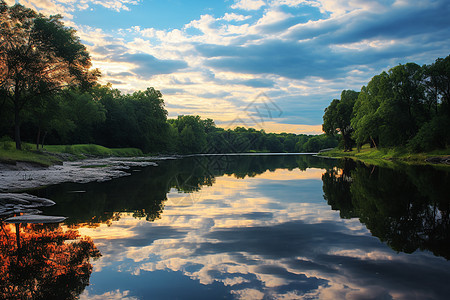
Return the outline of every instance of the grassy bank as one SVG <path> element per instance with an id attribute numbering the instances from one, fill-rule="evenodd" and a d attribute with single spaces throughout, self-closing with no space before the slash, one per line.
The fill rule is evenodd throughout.
<path id="1" fill-rule="evenodd" d="M 0 142 L 0 163 L 14 164 L 17 162 L 25 162 L 44 166 L 48 166 L 62 163 L 62 161 L 64 154 L 69 154 L 74 159 L 80 159 L 85 158 L 88 156 L 103 157 L 116 156 L 127 157 L 143 155 L 142 150 L 135 148 L 107 148 L 102 146 L 91 144 L 69 145 L 50 145 L 46 146 L 40 151 L 32 150 L 35 149 L 35 145 L 24 143 L 22 148 L 24 150 L 16 150 L 13 142 L 6 141 L 4 142 Z"/>
<path id="2" fill-rule="evenodd" d="M 0 163 L 12 164 L 16 164 L 16 162 L 24 162 L 38 165 L 43 166 L 50 166 L 56 164 L 61 164 L 62 160 L 54 156 L 42 153 L 26 150 L 7 149 L 0 147 Z"/>
<path id="3" fill-rule="evenodd" d="M 143 155 L 142 150 L 135 148 L 107 148 L 99 145 L 91 144 L 79 144 L 77 145 L 49 145 L 44 147 L 44 150 L 53 153 L 66 153 L 78 156 L 82 156 L 89 155 L 102 157 L 115 156 L 123 156 L 127 157 Z"/>
<path id="4" fill-rule="evenodd" d="M 349 152 L 345 152 L 339 149 L 335 149 L 320 153 L 321 156 L 340 158 L 351 158 L 360 160 L 369 163 L 378 165 L 383 164 L 390 164 L 394 162 L 398 162 L 414 164 L 429 164 L 431 163 L 426 161 L 435 158 L 439 159 L 440 158 L 450 157 L 450 148 L 423 153 L 412 153 L 404 149 L 399 148 L 389 149 L 380 149 L 370 148 L 369 145 L 364 145 L 359 151 L 355 148 Z"/>

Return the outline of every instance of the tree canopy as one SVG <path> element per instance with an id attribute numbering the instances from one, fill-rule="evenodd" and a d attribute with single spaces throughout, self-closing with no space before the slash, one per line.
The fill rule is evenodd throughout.
<path id="1" fill-rule="evenodd" d="M 357 98 L 359 93 L 352 90 L 344 90 L 341 94 L 341 100 L 334 99 L 329 106 L 325 109 L 325 113 L 323 117 L 324 122 L 322 127 L 324 132 L 329 135 L 334 135 L 340 133 L 342 137 L 344 150 L 347 151 L 352 149 L 353 143 L 351 136 L 353 129 L 350 123 L 350 121 L 353 115 L 353 107 Z"/>
<path id="2" fill-rule="evenodd" d="M 64 26 L 59 15 L 47 17 L 19 4 L 9 6 L 2 0 L 0 6 L 0 85 L 1 95 L 4 102 L 11 101 L 14 112 L 16 149 L 21 149 L 20 127 L 23 108 L 30 102 L 40 97 L 47 96 L 67 86 L 78 86 L 85 87 L 95 81 L 99 75 L 98 70 L 90 70 L 91 64 L 89 53 L 76 35 L 75 30 Z"/>
<path id="3" fill-rule="evenodd" d="M 433 64 L 421 66 L 414 63 L 401 64 L 373 77 L 367 85 L 362 87 L 359 94 L 352 93 L 349 100 L 343 106 L 344 90 L 341 96 L 341 100 L 334 99 L 325 111 L 323 129 L 329 135 L 340 134 L 344 142 L 344 150 L 350 150 L 352 139 L 359 147 L 365 143 L 370 143 L 372 147 L 407 147 L 413 151 L 424 151 L 448 147 L 450 143 L 450 134 L 447 129 L 450 124 L 450 55 L 444 59 L 438 58 Z M 347 133 L 341 128 L 348 129 Z"/>

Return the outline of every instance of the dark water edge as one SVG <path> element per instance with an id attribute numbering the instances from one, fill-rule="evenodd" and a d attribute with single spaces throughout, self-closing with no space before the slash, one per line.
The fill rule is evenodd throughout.
<path id="1" fill-rule="evenodd" d="M 78 291 L 83 300 L 95 296 L 146 299 L 275 299 L 279 298 L 328 299 L 352 298 L 357 299 L 446 299 L 450 290 L 447 283 L 450 278 L 450 251 L 449 204 L 450 173 L 427 166 L 403 166 L 395 169 L 370 166 L 350 160 L 334 160 L 305 155 L 252 155 L 248 156 L 200 156 L 160 162 L 158 167 L 134 168 L 129 171 L 133 175 L 105 182 L 81 184 L 67 183 L 32 191 L 36 195 L 54 200 L 58 205 L 45 210 L 46 214 L 68 216 L 67 225 L 93 238 L 93 242 L 103 255 L 98 261 L 91 261 L 93 268 L 88 279 L 91 285 Z"/>

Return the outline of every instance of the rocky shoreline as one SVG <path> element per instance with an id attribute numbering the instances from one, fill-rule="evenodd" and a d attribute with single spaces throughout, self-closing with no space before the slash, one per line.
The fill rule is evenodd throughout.
<path id="1" fill-rule="evenodd" d="M 67 182 L 82 183 L 95 182 L 102 182 L 116 178 L 130 175 L 129 168 L 136 167 L 157 166 L 157 160 L 177 159 L 173 156 L 158 156 L 156 157 L 142 157 L 122 158 L 118 157 L 98 158 L 94 158 L 71 162 L 66 160 L 62 165 L 55 165 L 48 167 L 43 167 L 32 163 L 18 162 L 15 164 L 4 164 L 0 163 L 0 193 L 13 192 L 18 192 L 39 187 Z"/>
<path id="2" fill-rule="evenodd" d="M 426 159 L 425 161 L 432 164 L 443 164 L 450 165 L 450 156 L 445 156 L 447 157 L 431 157 Z"/>

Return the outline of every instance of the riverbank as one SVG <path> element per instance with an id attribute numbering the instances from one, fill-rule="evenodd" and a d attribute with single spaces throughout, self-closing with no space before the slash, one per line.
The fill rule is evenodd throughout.
<path id="1" fill-rule="evenodd" d="M 49 167 L 38 167 L 27 163 L 19 162 L 15 165 L 0 164 L 0 193 L 11 192 L 18 192 L 50 185 L 68 182 L 76 183 L 103 182 L 116 178 L 131 175 L 133 171 L 137 171 L 139 168 L 151 166 L 157 167 L 159 161 L 173 159 L 177 159 L 177 156 L 147 156 L 143 157 L 119 157 L 97 158 L 86 159 L 75 161 L 65 161 L 59 165 L 53 165 Z"/>
<path id="2" fill-rule="evenodd" d="M 23 146 L 23 150 L 16 150 L 13 142 L 2 142 L 0 145 L 0 163 L 8 165 L 27 164 L 34 165 L 40 167 L 49 167 L 53 165 L 61 165 L 65 161 L 71 161 L 89 158 L 90 157 L 130 157 L 143 156 L 142 150 L 135 148 L 107 148 L 99 145 L 91 144 L 67 145 L 49 145 L 39 150 L 33 150 L 35 145 L 24 143 Z"/>
<path id="3" fill-rule="evenodd" d="M 365 145 L 358 151 L 355 147 L 352 151 L 346 152 L 339 149 L 334 149 L 322 152 L 318 155 L 320 156 L 336 158 L 349 158 L 363 161 L 364 162 L 376 165 L 387 165 L 396 162 L 411 164 L 423 164 L 421 165 L 429 164 L 443 166 L 450 166 L 450 149 L 435 150 L 435 151 L 424 153 L 411 153 L 403 149 L 396 148 L 394 149 L 382 149 L 370 148 L 369 145 Z"/>
<path id="4" fill-rule="evenodd" d="M 130 175 L 129 169 L 133 167 L 158 166 L 155 161 L 163 159 L 170 159 L 173 157 L 149 156 L 144 156 L 141 150 L 134 148 L 107 148 L 102 146 L 90 144 L 70 145 L 50 145 L 39 151 L 33 150 L 33 145 L 23 143 L 23 150 L 16 150 L 12 142 L 1 142 L 0 147 L 0 192 L 13 192 L 66 182 L 85 183 L 95 181 L 104 181 L 119 177 Z"/>

